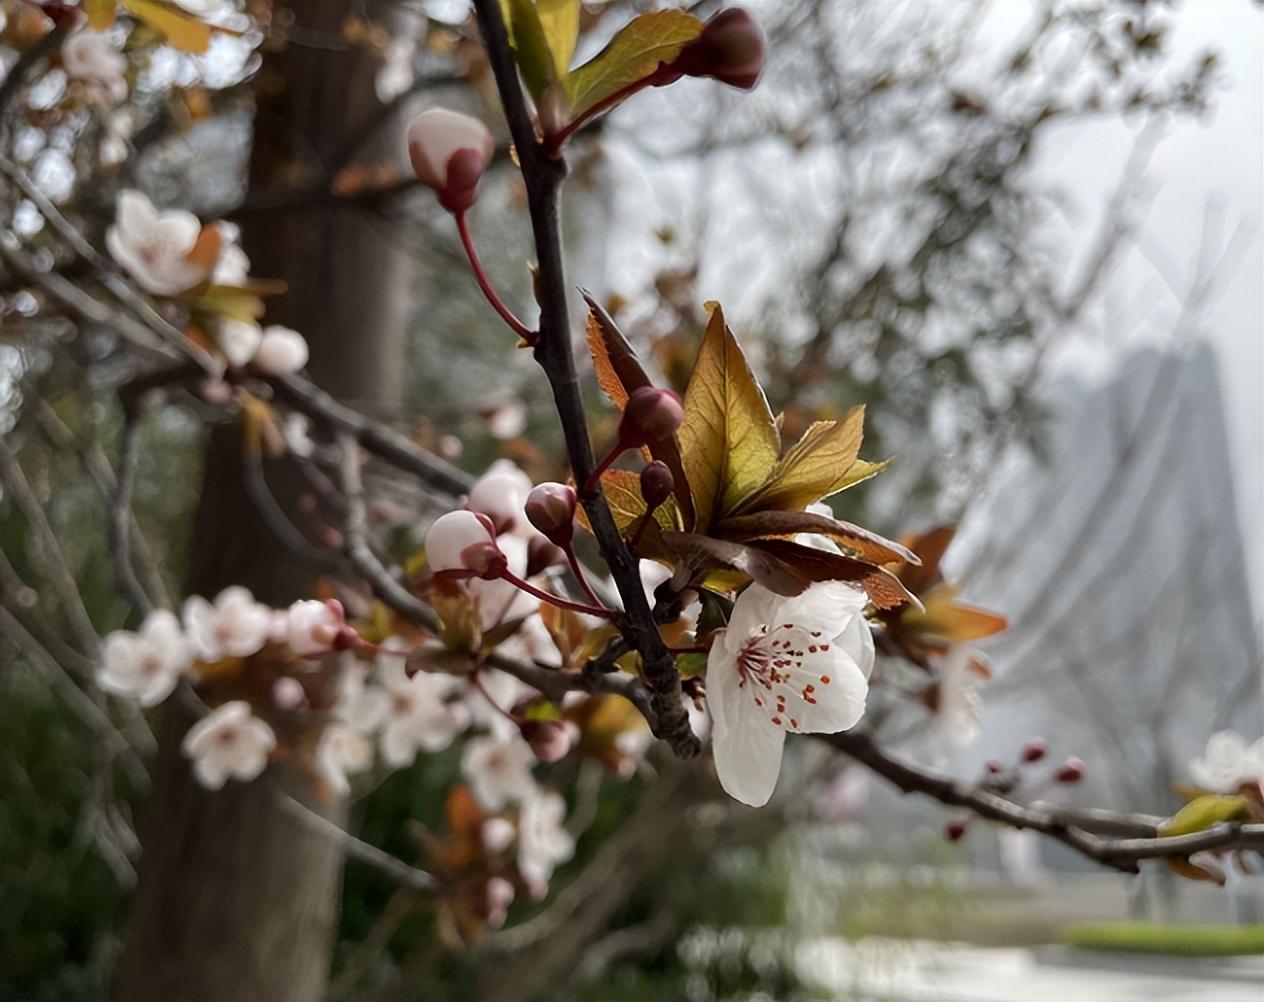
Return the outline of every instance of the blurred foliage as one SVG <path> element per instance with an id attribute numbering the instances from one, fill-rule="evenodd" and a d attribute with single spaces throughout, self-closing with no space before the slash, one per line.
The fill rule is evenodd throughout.
<path id="1" fill-rule="evenodd" d="M 1193 957 L 1218 957 L 1264 954 L 1264 926 L 1182 926 L 1143 922 L 1121 922 L 1108 924 L 1075 926 L 1063 931 L 1059 941 L 1068 946 L 1091 950 Z"/>

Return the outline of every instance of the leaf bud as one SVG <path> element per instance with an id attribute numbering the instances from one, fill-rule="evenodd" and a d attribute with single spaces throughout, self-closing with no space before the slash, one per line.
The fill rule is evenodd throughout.
<path id="1" fill-rule="evenodd" d="M 415 117 L 407 129 L 408 149 L 414 171 L 423 182 L 435 190 L 443 207 L 453 213 L 463 212 L 476 202 L 478 185 L 493 156 L 494 144 L 490 131 L 478 119 L 446 109 L 432 108 Z"/>
<path id="2" fill-rule="evenodd" d="M 551 542 L 562 548 L 569 546 L 573 537 L 577 498 L 575 490 L 568 485 L 555 482 L 545 482 L 536 486 L 530 491 L 525 504 L 525 510 L 528 521 Z"/>

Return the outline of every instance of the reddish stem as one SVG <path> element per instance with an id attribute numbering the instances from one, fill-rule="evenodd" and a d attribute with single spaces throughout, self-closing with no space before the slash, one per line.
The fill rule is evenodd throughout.
<path id="1" fill-rule="evenodd" d="M 584 484 L 583 497 L 592 497 L 597 493 L 600 483 L 600 477 L 627 448 L 621 439 L 615 442 L 611 449 L 594 468 Z"/>
<path id="2" fill-rule="evenodd" d="M 454 213 L 458 231 L 462 244 L 479 287 L 490 304 L 513 331 L 529 345 L 535 345 L 539 334 L 527 328 L 503 302 L 490 282 L 472 241 L 465 211 Z"/>
<path id="3" fill-rule="evenodd" d="M 562 608 L 581 613 L 609 619 L 614 619 L 615 615 L 611 610 L 599 605 L 590 605 L 569 600 L 543 590 L 518 577 L 507 569 L 500 574 L 503 579 L 536 598 Z"/>
<path id="4" fill-rule="evenodd" d="M 479 677 L 477 671 L 469 676 L 471 683 L 493 708 L 496 711 L 516 725 L 521 723 L 520 719 L 502 707 L 492 698 L 483 685 Z"/>
<path id="5" fill-rule="evenodd" d="M 568 544 L 563 548 L 567 558 L 570 568 L 588 597 L 595 606 L 602 606 L 603 604 L 589 582 L 583 569 L 575 554 L 572 546 Z"/>

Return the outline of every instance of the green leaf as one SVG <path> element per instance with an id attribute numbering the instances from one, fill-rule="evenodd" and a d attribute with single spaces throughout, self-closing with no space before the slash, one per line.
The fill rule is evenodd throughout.
<path id="1" fill-rule="evenodd" d="M 734 336 L 726 325 L 719 303 L 708 303 L 709 321 L 684 398 L 684 420 L 678 434 L 687 479 L 693 498 L 696 526 L 704 530 L 717 518 L 738 508 L 740 503 L 760 487 L 778 461 L 780 442 L 775 422 L 763 392 Z"/>
<path id="2" fill-rule="evenodd" d="M 502 10 L 511 46 L 524 82 L 532 97 L 538 102 L 545 88 L 558 78 L 553 55 L 536 6 L 531 0 L 501 0 Z"/>
<path id="3" fill-rule="evenodd" d="M 672 62 L 686 45 L 701 35 L 702 23 L 697 17 L 679 10 L 660 10 L 640 15 L 625 25 L 595 57 L 564 77 L 564 88 L 570 104 L 570 118 L 577 119 L 649 77 L 663 64 Z"/>
<path id="4" fill-rule="evenodd" d="M 827 536 L 862 559 L 875 563 L 888 563 L 900 561 L 916 564 L 920 562 L 916 555 L 901 544 L 856 525 L 827 516 L 808 512 L 769 510 L 728 517 L 721 521 L 717 529 L 719 536 L 741 542 L 772 537 L 792 538 L 799 533 L 809 533 Z"/>
<path id="5" fill-rule="evenodd" d="M 676 655 L 675 663 L 677 670 L 683 679 L 701 674 L 706 670 L 708 658 L 706 654 L 695 652 Z"/>
<path id="6" fill-rule="evenodd" d="M 565 79 L 577 43 L 579 31 L 580 0 L 536 0 L 536 11 L 548 48 L 552 55 L 555 71 L 555 79 Z"/>
<path id="7" fill-rule="evenodd" d="M 852 477 L 852 470 L 857 461 L 863 436 L 864 406 L 852 408 L 841 421 L 823 421 L 812 424 L 798 441 L 778 460 L 761 489 L 743 502 L 742 510 L 770 509 L 799 510 L 862 479 Z"/>
<path id="8" fill-rule="evenodd" d="M 1190 801 L 1159 829 L 1160 835 L 1166 837 L 1189 834 L 1205 830 L 1219 823 L 1236 820 L 1246 816 L 1248 809 L 1247 797 L 1207 794 Z"/>

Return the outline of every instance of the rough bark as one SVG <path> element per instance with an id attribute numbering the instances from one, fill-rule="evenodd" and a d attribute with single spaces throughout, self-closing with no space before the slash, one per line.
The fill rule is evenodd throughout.
<path id="1" fill-rule="evenodd" d="M 310 788 L 301 777 L 275 765 L 261 781 L 208 793 L 194 782 L 179 747 L 193 714 L 172 700 L 163 722 L 139 877 L 118 983 L 120 1002 L 310 1002 L 324 995 L 337 920 L 342 857 L 339 845 L 298 821 L 281 807 L 282 790 L 310 803 Z M 391 236 L 389 223 L 351 207 L 326 204 L 259 215 L 242 224 L 254 275 L 284 278 L 290 290 L 270 304 L 267 321 L 290 325 L 307 336 L 312 352 L 309 374 L 335 396 L 373 412 L 390 406 L 400 392 L 410 264 Z M 271 192 L 300 178 L 311 184 L 333 168 L 343 150 L 382 111 L 372 86 L 380 60 L 360 47 L 291 45 L 267 55 L 258 79 L 256 126 L 250 169 L 251 192 Z M 195 526 L 190 592 L 211 595 L 232 582 L 248 585 L 261 600 L 278 605 L 309 594 L 316 572 L 284 548 L 250 499 L 243 469 L 240 428 L 226 426 L 213 432 L 207 447 L 203 491 Z M 337 38 L 345 18 L 365 5 L 342 0 L 291 0 L 285 6 L 306 37 Z M 377 130 L 365 152 L 402 163 L 403 142 L 398 121 Z M 268 484 L 283 508 L 300 489 L 296 476 L 281 464 L 270 464 Z M 403 10 L 381 11 L 398 32 L 416 27 Z M 342 805 L 312 805 L 337 818 Z"/>

